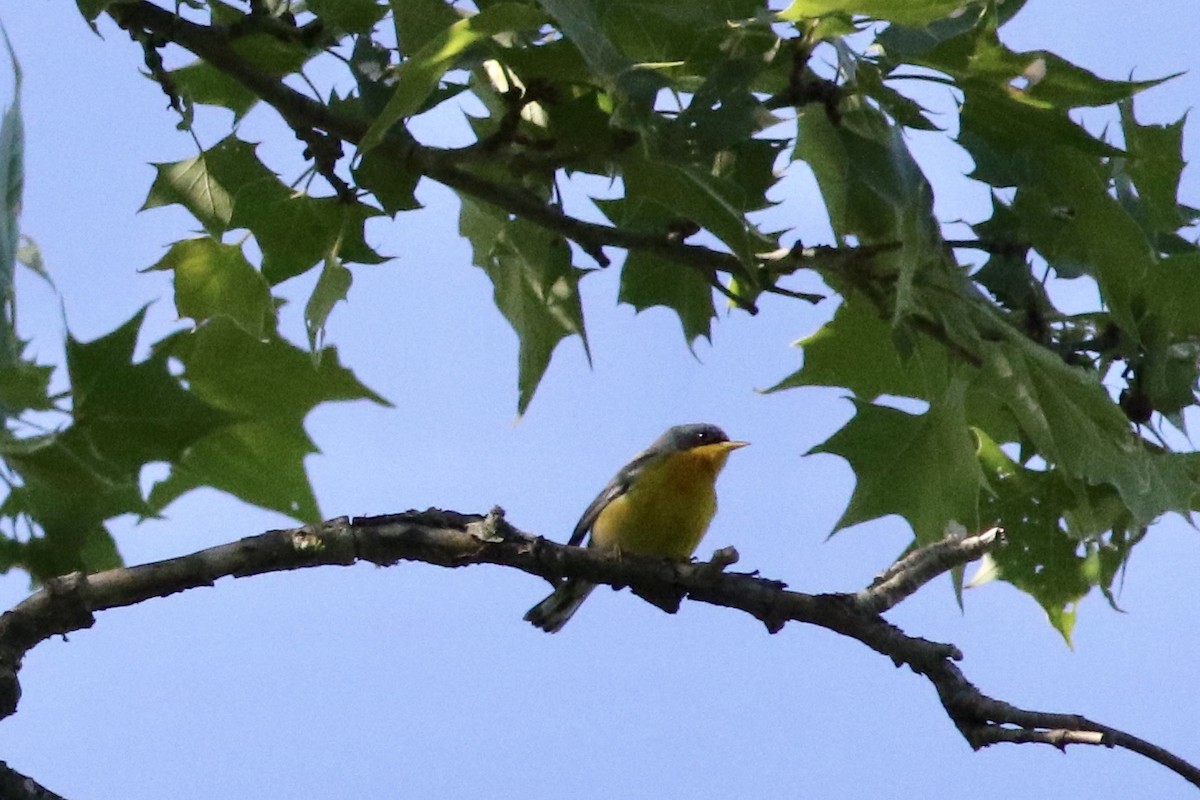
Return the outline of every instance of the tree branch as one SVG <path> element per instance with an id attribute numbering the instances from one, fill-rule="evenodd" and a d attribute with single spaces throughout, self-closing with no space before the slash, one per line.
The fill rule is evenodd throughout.
<path id="1" fill-rule="evenodd" d="M 736 551 L 723 548 L 711 562 L 683 563 L 563 546 L 512 528 L 498 508 L 485 516 L 432 509 L 385 516 L 332 520 L 321 525 L 273 531 L 172 559 L 84 576 L 78 572 L 48 582 L 45 587 L 0 616 L 0 716 L 14 714 L 20 694 L 17 676 L 24 654 L 43 640 L 92 626 L 95 613 L 215 583 L 218 579 L 329 565 L 348 566 L 362 560 L 386 567 L 407 559 L 452 568 L 484 563 L 514 568 L 554 583 L 567 576 L 630 589 L 672 612 L 684 598 L 740 610 L 762 621 L 773 634 L 792 621 L 815 625 L 854 639 L 928 679 L 934 686 L 947 713 L 974 749 L 1002 742 L 1029 742 L 1055 745 L 1082 744 L 1122 747 L 1152 759 L 1200 787 L 1200 769 L 1163 749 L 1131 735 L 1080 716 L 1024 710 L 986 696 L 966 679 L 955 663 L 963 657 L 955 646 L 910 636 L 874 612 L 870 606 L 894 604 L 940 572 L 979 555 L 997 542 L 995 530 L 973 537 L 955 537 L 920 548 L 885 572 L 870 588 L 856 594 L 808 594 L 788 590 L 783 582 L 725 570 L 736 561 Z"/>
<path id="2" fill-rule="evenodd" d="M 742 277 L 754 286 L 759 281 L 735 255 L 681 242 L 667 232 L 647 232 L 594 223 L 575 218 L 519 189 L 485 179 L 460 167 L 455 151 L 424 146 L 409 137 L 392 132 L 376 149 L 424 176 L 474 198 L 492 204 L 574 241 L 588 253 L 601 253 L 604 246 L 648 252 L 702 272 L 708 282 L 748 312 L 758 311 L 750 299 L 733 295 L 715 276 L 719 272 Z M 285 122 L 296 131 L 322 131 L 357 147 L 368 129 L 367 120 L 337 112 L 299 92 L 253 66 L 233 49 L 226 30 L 194 23 L 145 1 L 116 3 L 105 10 L 119 26 L 131 32 L 149 32 L 177 44 L 244 85 L 279 113 Z"/>
<path id="3" fill-rule="evenodd" d="M 66 800 L 59 795 L 43 787 L 32 779 L 25 776 L 10 767 L 5 762 L 0 762 L 0 798 L 7 800 Z"/>

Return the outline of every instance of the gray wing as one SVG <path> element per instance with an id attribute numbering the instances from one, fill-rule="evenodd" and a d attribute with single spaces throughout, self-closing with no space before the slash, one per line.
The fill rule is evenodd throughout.
<path id="1" fill-rule="evenodd" d="M 635 478 L 649 460 L 655 456 L 648 449 L 638 454 L 613 477 L 585 510 L 576 525 L 568 542 L 568 546 L 579 546 L 605 507 L 614 500 L 627 492 Z"/>

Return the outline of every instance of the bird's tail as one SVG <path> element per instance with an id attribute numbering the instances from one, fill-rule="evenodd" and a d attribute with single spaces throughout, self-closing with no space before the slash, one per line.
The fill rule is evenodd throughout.
<path id="1" fill-rule="evenodd" d="M 528 611 L 524 616 L 524 620 L 549 633 L 554 633 L 562 628 L 596 586 L 585 581 L 568 580 L 547 597 Z"/>

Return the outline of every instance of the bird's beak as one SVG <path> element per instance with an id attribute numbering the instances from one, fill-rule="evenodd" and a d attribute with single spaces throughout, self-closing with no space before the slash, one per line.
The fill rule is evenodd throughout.
<path id="1" fill-rule="evenodd" d="M 712 456 L 718 456 L 725 457 L 732 451 L 749 445 L 749 442 L 741 441 L 724 441 L 700 446 L 695 450 L 704 452 Z"/>

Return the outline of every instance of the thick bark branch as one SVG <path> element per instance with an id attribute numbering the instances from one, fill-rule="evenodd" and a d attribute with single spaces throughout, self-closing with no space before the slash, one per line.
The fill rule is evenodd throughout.
<path id="1" fill-rule="evenodd" d="M 946 570 L 977 557 L 1001 541 L 994 531 L 971 537 L 951 537 L 913 552 L 861 593 L 812 595 L 788 590 L 783 582 L 725 570 L 736 561 L 736 551 L 726 547 L 710 562 L 680 563 L 564 546 L 513 529 L 498 508 L 486 516 L 431 509 L 388 516 L 333 520 L 318 526 L 273 531 L 172 559 L 84 576 L 76 573 L 56 579 L 0 617 L 0 715 L 14 714 L 20 694 L 17 674 L 26 651 L 49 638 L 92 626 L 97 612 L 216 583 L 218 579 L 329 565 L 347 566 L 362 560 L 386 567 L 407 560 L 449 567 L 490 564 L 518 569 L 555 583 L 565 575 L 632 590 L 671 612 L 686 598 L 739 610 L 759 619 L 774 634 L 791 621 L 816 625 L 856 640 L 930 680 L 949 716 L 974 749 L 1000 742 L 1037 742 L 1063 748 L 1070 743 L 1128 748 L 1170 769 L 1200 787 L 1200 769 L 1149 742 L 1080 716 L 1023 710 L 985 695 L 966 678 L 954 662 L 963 658 L 955 646 L 910 636 L 881 617 L 875 609 L 890 606 Z"/>

